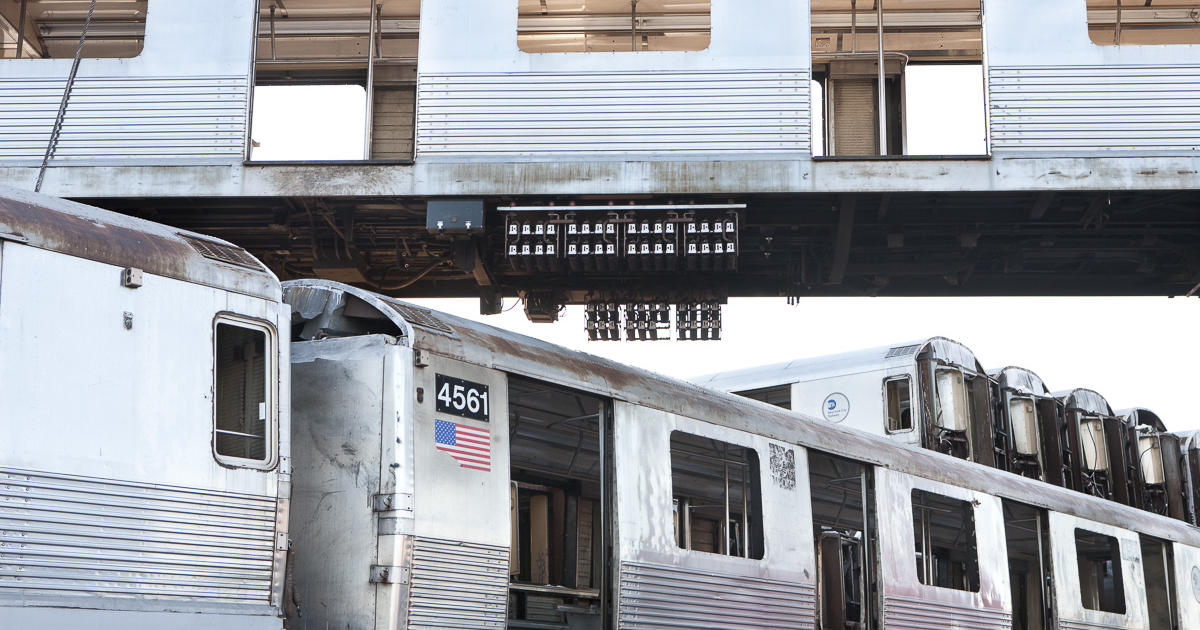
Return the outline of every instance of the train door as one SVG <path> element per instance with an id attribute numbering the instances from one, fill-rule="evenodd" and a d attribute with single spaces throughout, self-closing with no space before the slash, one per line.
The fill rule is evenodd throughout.
<path id="1" fill-rule="evenodd" d="M 1002 503 L 1013 610 L 1013 630 L 1051 630 L 1055 628 L 1052 603 L 1053 591 L 1050 579 L 1050 564 L 1047 516 L 1045 510 L 1003 499 Z"/>
<path id="2" fill-rule="evenodd" d="M 1135 532 L 1056 512 L 1049 512 L 1049 522 L 1056 615 L 1061 626 L 1128 628 L 1132 630 L 1150 630 L 1145 594 L 1146 586 L 1141 564 L 1141 542 Z"/>
<path id="3" fill-rule="evenodd" d="M 878 541 L 872 470 L 869 465 L 811 450 L 808 454 L 809 485 L 813 518 L 813 533 L 816 549 L 818 585 L 818 614 L 820 630 L 870 630 L 881 628 L 878 616 Z"/>
<path id="4" fill-rule="evenodd" d="M 609 627 L 609 596 L 611 516 L 611 405 L 603 398 L 538 381 L 510 376 L 508 384 L 508 409 L 510 445 L 510 489 L 511 539 L 509 563 L 509 603 L 507 628 L 555 628 L 565 630 L 598 630 Z"/>
<path id="5" fill-rule="evenodd" d="M 1140 541 L 1150 630 L 1176 630 L 1177 611 L 1178 605 L 1176 594 L 1176 580 L 1172 544 L 1168 542 L 1141 534 Z"/>

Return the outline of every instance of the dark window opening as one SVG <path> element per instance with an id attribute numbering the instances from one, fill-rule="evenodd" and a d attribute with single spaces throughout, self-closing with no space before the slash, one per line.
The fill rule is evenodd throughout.
<path id="1" fill-rule="evenodd" d="M 818 561 L 819 628 L 823 630 L 869 630 L 880 627 L 876 609 L 873 603 L 878 595 L 877 578 L 878 529 L 875 521 L 873 480 L 870 466 L 857 462 L 810 450 L 808 454 L 808 473 L 813 519 L 813 531 Z"/>
<path id="2" fill-rule="evenodd" d="M 1013 630 L 1050 630 L 1054 628 L 1050 600 L 1048 526 L 1045 511 L 1022 504 L 1003 500 L 1003 510 L 1013 608 Z"/>
<path id="3" fill-rule="evenodd" d="M 910 393 L 911 381 L 908 376 L 898 378 L 893 378 L 885 381 L 885 397 L 887 414 L 888 432 L 898 432 L 912 429 L 912 409 Z"/>
<path id="4" fill-rule="evenodd" d="M 270 414 L 267 385 L 271 381 L 267 337 L 264 331 L 219 322 L 216 326 L 215 400 L 215 450 L 218 455 L 253 460 L 266 461 L 270 454 L 267 444 L 268 427 Z"/>
<path id="5" fill-rule="evenodd" d="M 1175 622 L 1178 605 L 1174 598 L 1175 584 L 1173 551 L 1170 543 L 1142 535 L 1140 539 L 1141 551 L 1150 626 L 1148 630 L 1176 630 Z"/>
<path id="6" fill-rule="evenodd" d="M 975 592 L 979 592 L 979 568 L 974 511 L 971 503 L 922 490 L 913 490 L 912 499 L 917 575 L 921 583 L 930 586 Z"/>
<path id="7" fill-rule="evenodd" d="M 750 390 L 735 393 L 739 395 L 786 409 L 791 409 L 791 384 Z"/>
<path id="8" fill-rule="evenodd" d="M 603 521 L 607 467 L 603 451 L 606 406 L 602 398 L 532 380 L 510 377 L 508 390 L 510 433 L 512 548 L 509 567 L 510 593 L 509 619 L 518 622 L 511 627 L 526 627 L 519 623 L 542 624 L 572 630 L 590 628 L 600 619 L 602 586 L 605 574 L 603 548 L 606 528 Z"/>
<path id="9" fill-rule="evenodd" d="M 1126 607 L 1123 583 L 1120 548 L 1117 538 L 1077 528 L 1075 534 L 1079 579 L 1083 606 L 1088 609 L 1125 615 Z"/>
<path id="10" fill-rule="evenodd" d="M 29 0 L 25 2 L 13 0 L 0 3 L 0 58 L 73 58 L 79 45 L 80 36 L 87 21 L 89 7 L 87 2 L 68 3 L 46 0 Z M 144 46 L 148 0 L 128 0 L 121 2 L 97 2 L 81 51 L 81 58 L 133 58 L 140 54 Z"/>
<path id="11" fill-rule="evenodd" d="M 711 37 L 710 0 L 519 0 L 517 42 L 520 50 L 528 53 L 581 52 L 698 51 L 708 47 Z"/>
<path id="12" fill-rule="evenodd" d="M 676 543 L 681 548 L 709 553 L 757 559 L 763 558 L 763 539 L 758 455 L 754 449 L 677 431 L 672 433 L 670 443 L 672 475 L 674 526 Z"/>

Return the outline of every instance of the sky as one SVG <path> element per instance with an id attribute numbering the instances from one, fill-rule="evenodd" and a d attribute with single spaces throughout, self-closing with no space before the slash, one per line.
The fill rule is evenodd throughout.
<path id="1" fill-rule="evenodd" d="M 1116 410 L 1136 406 L 1155 410 L 1171 430 L 1200 429 L 1200 406 L 1194 404 L 1196 377 L 1200 372 L 1200 299 L 1196 298 L 807 298 L 790 307 L 783 298 L 733 298 L 723 310 L 724 332 L 720 342 L 589 342 L 585 331 L 583 307 L 568 307 L 558 324 L 528 323 L 517 299 L 506 299 L 507 313 L 481 318 L 476 300 L 412 300 L 435 308 L 677 378 L 898 343 L 941 335 L 967 344 L 987 370 L 1014 365 L 1034 370 L 1053 391 L 1085 386 L 1101 393 Z M 365 91 L 356 86 L 257 87 L 253 122 L 254 160 L 362 159 Z M 914 154 L 977 154 L 986 152 L 981 70 L 968 66 L 939 68 L 909 67 L 906 95 L 908 151 Z"/>

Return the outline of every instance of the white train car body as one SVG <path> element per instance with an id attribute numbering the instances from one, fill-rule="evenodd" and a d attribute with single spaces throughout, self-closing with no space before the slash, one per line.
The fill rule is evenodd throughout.
<path id="1" fill-rule="evenodd" d="M 5 188 L 0 203 L 0 491 L 0 628 L 279 628 L 286 543 L 289 391 L 278 370 L 287 364 L 288 348 L 277 333 L 287 322 L 277 279 L 244 251 L 226 243 L 74 203 Z"/>

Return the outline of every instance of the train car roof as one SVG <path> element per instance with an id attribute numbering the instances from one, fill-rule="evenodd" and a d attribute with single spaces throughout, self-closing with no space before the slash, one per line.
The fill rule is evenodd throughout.
<path id="1" fill-rule="evenodd" d="M 700 376 L 689 379 L 698 384 L 723 391 L 744 391 L 793 383 L 854 374 L 894 366 L 911 364 L 922 354 L 928 351 L 938 360 L 982 373 L 983 369 L 972 351 L 962 343 L 943 337 L 934 337 L 910 342 L 796 360 Z"/>
<path id="2" fill-rule="evenodd" d="M 914 446 L 903 445 L 869 434 L 836 426 L 791 411 L 566 348 L 467 319 L 438 312 L 339 283 L 322 280 L 296 280 L 283 283 L 285 300 L 293 306 L 294 330 L 305 330 L 307 322 L 329 326 L 313 333 L 335 334 L 339 327 L 358 327 L 363 334 L 385 333 L 404 338 L 403 342 L 417 349 L 601 395 L 751 433 L 945 483 L 967 487 L 989 494 L 1200 547 L 1200 529 L 1175 520 Z"/>
<path id="3" fill-rule="evenodd" d="M 989 372 L 989 376 L 997 380 L 1002 387 L 1010 388 L 1022 394 L 1041 396 L 1050 396 L 1050 390 L 1036 373 L 1026 368 L 1015 366 L 1008 366 L 1003 368 Z"/>
<path id="4" fill-rule="evenodd" d="M 1149 426 L 1159 432 L 1166 432 L 1167 428 L 1158 414 L 1146 408 L 1139 407 L 1126 409 L 1116 411 L 1114 414 L 1130 422 L 1135 426 L 1144 425 Z"/>
<path id="5" fill-rule="evenodd" d="M 0 240 L 13 241 L 37 248 L 120 267 L 134 267 L 150 274 L 277 301 L 281 299 L 281 291 L 277 277 L 261 263 L 242 248 L 222 240 L 54 197 L 0 185 Z"/>
<path id="6" fill-rule="evenodd" d="M 1053 392 L 1053 396 L 1059 399 L 1069 408 L 1079 409 L 1090 414 L 1109 416 L 1113 417 L 1114 413 L 1111 406 L 1103 396 L 1094 390 L 1083 388 L 1070 389 Z"/>

